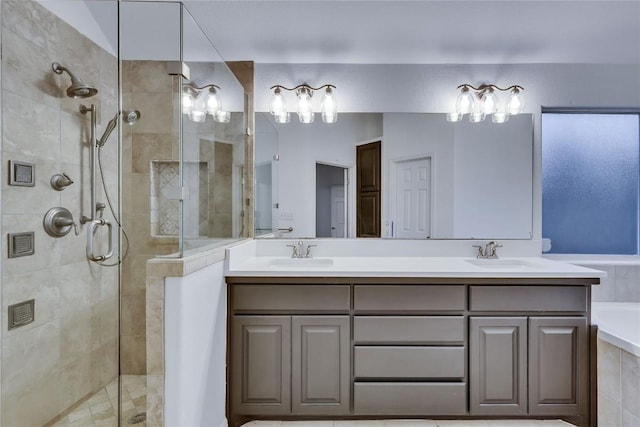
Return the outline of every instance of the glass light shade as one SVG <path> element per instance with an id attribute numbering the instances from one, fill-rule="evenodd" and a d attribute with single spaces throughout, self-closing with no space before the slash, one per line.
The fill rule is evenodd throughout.
<path id="1" fill-rule="evenodd" d="M 475 103 L 475 96 L 472 92 L 471 93 L 467 87 L 463 87 L 461 92 L 458 97 L 456 101 L 456 112 L 463 115 L 471 112 Z"/>
<path id="2" fill-rule="evenodd" d="M 280 88 L 275 88 L 273 96 L 270 105 L 270 113 L 275 116 L 287 112 L 286 103 L 284 98 L 280 91 Z"/>
<path id="3" fill-rule="evenodd" d="M 481 112 L 473 112 L 469 114 L 469 121 L 472 123 L 477 123 L 481 122 L 485 120 L 485 114 Z"/>
<path id="4" fill-rule="evenodd" d="M 290 114 L 289 112 L 285 112 L 283 113 L 282 113 L 274 115 L 275 122 L 278 123 L 289 123 L 290 121 Z"/>
<path id="5" fill-rule="evenodd" d="M 514 88 L 511 93 L 506 105 L 506 112 L 511 115 L 516 115 L 522 112 L 523 106 L 523 100 L 520 94 L 520 89 Z"/>
<path id="6" fill-rule="evenodd" d="M 221 104 L 217 96 L 216 88 L 211 87 L 209 91 L 205 93 L 204 98 L 204 102 L 205 108 L 207 113 L 211 115 L 215 115 L 215 113 L 221 111 Z"/>
<path id="7" fill-rule="evenodd" d="M 498 99 L 496 95 L 493 91 L 493 89 L 489 88 L 484 93 L 482 97 L 481 104 L 481 109 L 484 114 L 492 114 L 496 112 L 498 108 Z"/>
<path id="8" fill-rule="evenodd" d="M 335 96 L 331 87 L 327 87 L 326 91 L 322 99 L 321 103 L 322 107 L 321 106 L 322 118 L 323 122 L 328 123 L 335 123 L 337 120 L 337 102 Z"/>
<path id="9" fill-rule="evenodd" d="M 185 90 L 182 95 L 182 110 L 183 114 L 189 114 L 193 109 L 195 102 L 195 100 L 193 96 L 189 91 Z"/>
<path id="10" fill-rule="evenodd" d="M 507 122 L 509 118 L 509 114 L 508 114 L 503 111 L 498 111 L 492 114 L 492 122 L 495 123 L 503 123 Z"/>
<path id="11" fill-rule="evenodd" d="M 198 111 L 194 110 L 188 114 L 188 116 L 191 121 L 200 123 L 205 122 L 206 117 L 206 113 L 203 111 Z"/>
<path id="12" fill-rule="evenodd" d="M 215 121 L 219 123 L 230 123 L 231 113 L 227 111 L 218 111 L 213 114 L 214 121 Z"/>
<path id="13" fill-rule="evenodd" d="M 451 113 L 446 113 L 446 121 L 449 122 L 458 122 L 462 120 L 463 116 L 463 114 L 462 113 L 454 112 L 449 112 Z"/>
<path id="14" fill-rule="evenodd" d="M 312 123 L 314 120 L 314 115 L 311 102 L 311 94 L 308 88 L 301 88 L 298 92 L 298 106 L 297 111 L 300 123 Z"/>

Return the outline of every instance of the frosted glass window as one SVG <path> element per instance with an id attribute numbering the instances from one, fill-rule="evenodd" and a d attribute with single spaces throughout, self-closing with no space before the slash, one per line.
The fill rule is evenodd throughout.
<path id="1" fill-rule="evenodd" d="M 640 149 L 639 116 L 634 114 L 566 114 L 544 113 L 542 117 L 542 163 L 543 199 L 542 230 L 543 238 L 551 239 L 551 253 L 602 254 L 638 254 L 638 233 L 639 161 Z"/>

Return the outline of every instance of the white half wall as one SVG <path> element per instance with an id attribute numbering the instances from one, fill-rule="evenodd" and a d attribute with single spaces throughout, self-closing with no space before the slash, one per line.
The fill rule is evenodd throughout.
<path id="1" fill-rule="evenodd" d="M 226 425 L 225 410 L 226 382 L 226 342 L 227 298 L 224 277 L 224 260 L 195 272 L 185 277 L 166 277 L 165 282 L 165 318 L 164 322 L 165 376 L 164 420 L 165 426 L 208 426 L 217 427 Z"/>

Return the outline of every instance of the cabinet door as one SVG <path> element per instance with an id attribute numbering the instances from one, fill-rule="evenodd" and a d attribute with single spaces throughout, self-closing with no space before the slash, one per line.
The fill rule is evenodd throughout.
<path id="1" fill-rule="evenodd" d="M 471 403 L 470 412 L 475 415 L 483 414 L 492 415 L 512 415 L 527 414 L 527 319 L 523 317 L 471 317 L 470 322 L 470 381 Z"/>
<path id="2" fill-rule="evenodd" d="M 586 407 L 588 395 L 588 334 L 586 318 L 578 317 L 531 317 L 529 321 L 530 345 L 529 378 L 530 387 L 529 394 L 529 413 L 535 415 L 560 415 L 581 414 Z"/>
<path id="3" fill-rule="evenodd" d="M 349 414 L 350 352 L 350 332 L 348 316 L 292 316 L 292 413 L 320 415 L 329 414 Z"/>
<path id="4" fill-rule="evenodd" d="M 290 324 L 291 320 L 289 316 L 233 316 L 232 335 L 232 349 L 233 367 L 231 377 L 232 399 L 233 412 L 237 414 L 248 414 L 271 415 L 289 414 L 291 405 L 290 383 L 291 351 L 290 345 L 291 329 Z"/>

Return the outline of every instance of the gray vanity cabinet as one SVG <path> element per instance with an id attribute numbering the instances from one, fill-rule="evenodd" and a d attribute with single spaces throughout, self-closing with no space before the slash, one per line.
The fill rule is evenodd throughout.
<path id="1" fill-rule="evenodd" d="M 244 414 L 256 414 L 279 415 L 290 413 L 291 401 L 290 385 L 291 377 L 291 320 L 289 316 L 234 316 L 232 326 L 232 357 L 235 362 L 232 366 L 232 377 L 234 382 L 232 386 L 234 412 Z"/>
<path id="2" fill-rule="evenodd" d="M 230 378 L 231 408 L 234 414 L 251 415 L 344 415 L 350 412 L 350 322 L 349 318 L 350 290 L 348 286 L 312 285 L 274 286 L 270 285 L 237 285 L 232 289 L 231 346 L 231 373 Z"/>
<path id="3" fill-rule="evenodd" d="M 292 414 L 332 414 L 343 415 L 349 413 L 350 366 L 350 322 L 348 316 L 292 316 Z"/>
<path id="4" fill-rule="evenodd" d="M 471 317 L 470 322 L 470 404 L 471 413 L 481 415 L 523 415 L 527 413 L 527 317 Z"/>
<path id="5" fill-rule="evenodd" d="M 589 352 L 587 319 L 583 317 L 530 317 L 529 322 L 529 351 L 530 355 L 529 368 L 529 413 L 533 415 L 562 415 L 579 413 L 583 412 L 588 391 L 589 359 Z"/>
<path id="6" fill-rule="evenodd" d="M 470 410 L 472 414 L 501 415 L 567 415 L 584 414 L 588 399 L 589 355 L 588 314 L 588 288 L 579 286 L 528 287 L 470 286 L 470 333 L 469 337 L 470 357 Z M 504 316 L 482 316 L 483 311 L 495 313 L 505 312 Z M 518 314 L 531 314 L 524 317 Z M 539 316 L 532 312 L 544 314 Z"/>

